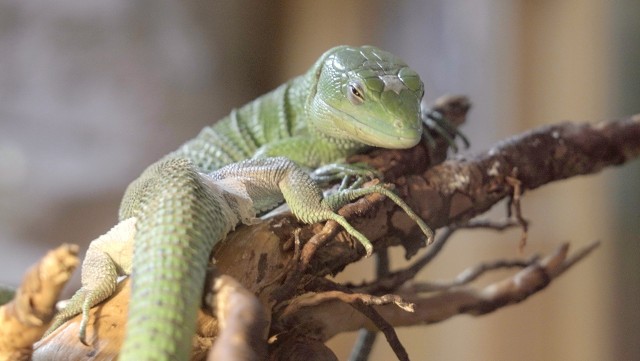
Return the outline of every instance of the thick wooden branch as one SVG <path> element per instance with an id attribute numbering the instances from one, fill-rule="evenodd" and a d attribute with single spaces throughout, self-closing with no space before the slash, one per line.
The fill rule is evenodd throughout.
<path id="1" fill-rule="evenodd" d="M 592 124 L 566 123 L 543 127 L 512 138 L 479 155 L 452 159 L 439 164 L 446 153 L 445 143 L 438 140 L 438 148 L 433 152 L 423 144 L 407 151 L 379 150 L 353 158 L 354 161 L 368 161 L 384 170 L 386 180 L 395 183 L 398 191 L 433 229 L 463 223 L 513 194 L 515 179 L 523 191 L 536 188 L 548 183 L 578 175 L 594 173 L 605 167 L 621 164 L 640 155 L 640 115 L 628 119 Z M 364 255 L 364 250 L 349 238 L 334 224 L 303 225 L 287 212 L 279 212 L 257 225 L 240 227 L 214 249 L 217 271 L 231 276 L 257 297 L 271 321 L 269 335 L 273 341 L 269 350 L 270 356 L 287 355 L 294 350 L 320 350 L 329 360 L 332 356 L 321 346 L 321 341 L 338 333 L 373 325 L 343 301 L 333 300 L 298 308 L 298 312 L 285 312 L 288 306 L 309 289 L 305 288 L 316 278 L 338 272 Z M 542 289 L 576 261 L 565 257 L 567 250 L 564 246 L 556 253 L 523 269 L 501 282 L 480 290 L 464 285 L 425 295 L 408 287 L 395 290 L 404 300 L 415 303 L 415 313 L 409 313 L 394 305 L 371 306 L 393 326 L 439 322 L 459 313 L 482 314 L 522 300 Z M 417 227 L 391 203 L 374 194 L 345 207 L 340 211 L 380 249 L 402 243 L 410 256 L 424 243 Z M 122 341 L 126 313 L 122 308 L 129 296 L 120 297 L 128 288 L 122 286 L 122 292 L 95 309 L 92 314 L 97 320 L 88 330 L 102 344 L 118 344 Z M 193 360 L 203 360 L 218 331 L 214 321 L 203 312 L 200 322 Z M 39 346 L 55 343 L 79 344 L 76 336 L 79 318 L 75 318 L 62 327 L 55 335 L 43 341 Z M 464 98 L 447 98 L 440 103 L 439 108 L 450 120 L 464 120 L 468 106 Z M 299 268 L 305 242 L 314 237 L 328 241 L 315 250 L 307 266 Z M 300 229 L 301 246 L 297 248 L 294 235 Z M 67 357 L 73 361 L 81 358 Z"/>
<path id="2" fill-rule="evenodd" d="M 12 301 L 0 307 L 0 360 L 10 360 L 15 361 L 30 360 L 33 344 L 42 337 L 55 313 L 55 305 L 63 288 L 79 262 L 77 256 L 78 246 L 65 244 L 49 252 L 35 265 L 28 270 Z"/>
<path id="3" fill-rule="evenodd" d="M 597 173 L 605 167 L 619 165 L 640 156 L 640 114 L 625 119 L 588 124 L 565 123 L 538 128 L 500 143 L 488 151 L 479 155 L 448 160 L 417 174 L 410 174 L 412 165 L 416 164 L 418 150 L 400 151 L 386 151 L 378 150 L 374 156 L 393 160 L 399 166 L 394 170 L 408 175 L 395 178 L 396 189 L 433 229 L 450 225 L 461 224 L 486 211 L 498 202 L 511 196 L 514 192 L 513 179 L 519 180 L 521 191 L 534 189 L 542 185 L 574 176 Z M 366 199 L 347 206 L 350 214 L 359 215 L 356 225 L 368 232 L 367 236 L 380 240 L 375 247 L 385 247 L 391 244 L 400 244 L 401 240 L 420 239 L 416 228 L 404 214 L 388 202 L 371 206 Z M 311 264 L 316 273 L 337 273 L 364 253 L 355 253 L 343 242 L 334 241 L 323 247 Z M 423 244 L 413 245 L 404 243 L 410 250 Z M 361 156 L 357 160 L 367 160 Z M 370 196 L 369 201 L 376 199 Z"/>
<path id="4" fill-rule="evenodd" d="M 267 349 L 267 341 L 269 322 L 262 305 L 257 299 L 254 294 L 248 291 L 234 279 L 225 275 L 215 278 L 210 303 L 215 305 L 215 312 L 219 327 L 218 337 L 208 354 L 207 360 L 235 360 L 258 361 L 263 359 Z"/>
<path id="5" fill-rule="evenodd" d="M 579 124 L 568 122 L 539 128 L 509 139 L 497 145 L 485 153 L 465 159 L 456 159 L 447 161 L 430 169 L 418 177 L 407 177 L 404 189 L 411 199 L 433 199 L 437 204 L 420 203 L 422 214 L 435 228 L 467 220 L 487 210 L 498 201 L 512 194 L 513 186 L 509 178 L 515 178 L 520 182 L 523 191 L 537 188 L 545 184 L 575 176 L 596 173 L 605 167 L 619 165 L 640 155 L 640 114 L 629 118 L 613 121 L 605 121 L 594 124 L 585 123 Z"/>

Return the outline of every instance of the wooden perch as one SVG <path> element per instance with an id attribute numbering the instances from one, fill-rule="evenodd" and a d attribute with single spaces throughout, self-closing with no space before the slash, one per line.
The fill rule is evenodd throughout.
<path id="1" fill-rule="evenodd" d="M 258 350 L 268 338 L 261 331 L 268 329 L 269 358 L 276 361 L 282 355 L 318 360 L 336 359 L 322 342 L 338 333 L 387 324 L 396 327 L 440 322 L 459 313 L 479 315 L 519 302 L 542 289 L 589 252 L 592 248 L 578 252 L 578 256 L 567 256 L 568 245 L 563 245 L 554 253 L 541 259 L 511 261 L 476 267 L 474 272 L 481 273 L 503 266 L 516 267 L 520 270 L 501 281 L 480 289 L 471 288 L 472 275 L 461 275 L 460 279 L 447 285 L 408 284 L 412 271 L 400 270 L 366 285 L 355 286 L 327 284 L 324 276 L 337 273 L 364 256 L 364 250 L 334 223 L 303 225 L 286 211 L 282 211 L 253 226 L 241 226 L 213 250 L 218 272 L 232 277 L 260 302 L 266 315 L 253 311 L 237 324 L 225 326 L 244 334 L 241 347 Z M 523 192 L 551 182 L 578 175 L 596 173 L 604 167 L 621 164 L 640 155 L 640 115 L 626 119 L 592 124 L 565 123 L 542 127 L 504 141 L 483 154 L 444 161 L 447 150 L 446 142 L 438 139 L 435 151 L 423 144 L 408 150 L 374 150 L 368 154 L 352 157 L 351 161 L 367 161 L 383 171 L 386 181 L 395 183 L 397 192 L 434 228 L 448 227 L 442 235 L 466 224 L 501 200 L 513 196 L 516 185 Z M 92 310 L 92 319 L 88 331 L 93 340 L 92 348 L 55 358 L 46 345 L 81 345 L 77 338 L 78 316 L 38 345 L 34 359 L 84 360 L 91 349 L 96 361 L 116 356 L 117 348 L 104 345 L 120 345 L 123 336 L 128 295 L 126 285 L 113 297 Z M 345 207 L 339 212 L 374 242 L 375 250 L 382 250 L 392 245 L 404 245 L 408 258 L 424 245 L 418 229 L 394 204 L 377 195 L 371 195 Z M 218 327 L 210 312 L 201 312 L 192 360 L 204 360 L 216 336 Z M 450 97 L 440 101 L 435 107 L 457 125 L 464 121 L 469 105 L 464 97 Z M 419 270 L 435 257 L 447 238 L 441 236 L 427 253 L 429 258 L 413 267 Z M 231 323 L 236 311 L 232 306 L 216 309 Z M 221 342 L 219 351 L 228 354 L 238 354 L 234 344 Z M 252 297 L 241 296 L 251 310 Z M 245 325 L 261 325 L 255 330 Z M 411 302 L 415 311 L 407 311 Z"/>
<path id="2" fill-rule="evenodd" d="M 35 265 L 28 270 L 12 301 L 0 307 L 0 360 L 15 361 L 30 360 L 33 344 L 40 339 L 48 327 L 55 313 L 55 305 L 63 288 L 77 266 L 79 262 L 77 256 L 78 246 L 65 244 L 49 252 Z"/>
<path id="3" fill-rule="evenodd" d="M 438 292 L 432 295 L 422 296 L 419 284 L 400 288 L 395 296 L 413 304 L 413 312 L 391 303 L 374 307 L 385 320 L 395 327 L 400 326 L 411 326 L 437 323 L 459 314 L 483 315 L 505 306 L 520 302 L 535 293 L 543 289 L 572 265 L 590 253 L 598 245 L 596 243 L 567 258 L 569 246 L 565 243 L 547 257 L 535 262 L 513 275 L 478 290 L 470 287 L 454 287 L 444 292 Z M 309 296 L 301 296 L 291 302 L 277 321 L 283 333 L 287 329 L 305 330 L 311 332 L 322 340 L 327 340 L 339 333 L 353 331 L 361 328 L 376 329 L 373 323 L 359 312 L 348 305 L 352 301 L 330 297 L 323 292 Z M 310 297 L 318 301 L 313 304 L 305 299 Z M 300 300 L 304 300 L 303 304 L 299 305 Z"/>
<path id="4" fill-rule="evenodd" d="M 263 359 L 267 349 L 267 341 L 269 322 L 262 306 L 253 293 L 247 291 L 244 287 L 231 277 L 222 274 L 214 280 L 214 289 L 215 301 L 207 302 L 215 304 L 217 321 L 219 325 L 219 332 L 215 343 L 209 352 L 207 359 L 212 361 L 217 360 L 235 360 L 258 361 Z"/>

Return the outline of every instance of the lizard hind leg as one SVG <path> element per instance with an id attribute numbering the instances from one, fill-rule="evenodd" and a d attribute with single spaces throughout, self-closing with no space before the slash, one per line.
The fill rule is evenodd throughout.
<path id="1" fill-rule="evenodd" d="M 116 265 L 108 254 L 92 247 L 90 247 L 85 258 L 82 271 L 82 288 L 75 293 L 64 308 L 56 315 L 52 324 L 45 334 L 45 336 L 51 333 L 67 321 L 78 314 L 82 313 L 82 318 L 79 331 L 79 339 L 83 344 L 87 345 L 86 336 L 86 331 L 90 315 L 89 313 L 90 309 L 112 295 L 115 291 L 118 277 Z"/>
<path id="2" fill-rule="evenodd" d="M 82 305 L 85 299 L 86 291 L 82 288 L 76 292 L 68 302 L 66 306 L 56 314 L 51 325 L 42 338 L 46 337 L 53 332 L 70 319 L 76 315 L 82 312 Z"/>
<path id="3" fill-rule="evenodd" d="M 81 289 L 76 292 L 61 311 L 55 317 L 52 324 L 45 334 L 46 337 L 67 321 L 82 312 L 82 318 L 79 333 L 79 340 L 86 345 L 86 331 L 90 315 L 89 314 L 90 309 L 112 295 L 116 289 L 118 275 L 130 274 L 131 262 L 131 256 L 135 231 L 136 219 L 132 217 L 120 222 L 105 234 L 91 242 L 82 265 Z"/>

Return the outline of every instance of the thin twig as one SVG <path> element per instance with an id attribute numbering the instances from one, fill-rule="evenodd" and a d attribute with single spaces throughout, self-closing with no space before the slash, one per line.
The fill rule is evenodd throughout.
<path id="1" fill-rule="evenodd" d="M 505 178 L 506 182 L 513 187 L 513 192 L 508 203 L 509 207 L 508 212 L 511 216 L 511 209 L 513 209 L 516 220 L 522 229 L 522 233 L 518 248 L 520 253 L 523 252 L 527 242 L 529 222 L 523 217 L 521 204 L 522 188 L 522 182 L 517 178 L 518 168 L 514 167 L 512 171 L 512 175 Z"/>
<path id="2" fill-rule="evenodd" d="M 360 292 L 371 293 L 389 292 L 399 287 L 408 281 L 414 278 L 417 273 L 421 270 L 432 260 L 436 257 L 443 248 L 448 239 L 452 236 L 456 229 L 457 228 L 447 227 L 438 234 L 435 241 L 429 247 L 425 254 L 422 256 L 410 266 L 402 270 L 390 273 L 387 276 L 375 281 L 371 283 L 352 287 Z"/>
<path id="3" fill-rule="evenodd" d="M 376 331 L 363 328 L 358 332 L 358 336 L 349 356 L 349 361 L 367 361 L 373 348 L 377 335 Z M 388 248 L 380 249 L 375 255 L 376 266 L 376 279 L 380 279 L 387 276 L 389 272 L 389 259 Z"/>
<path id="4" fill-rule="evenodd" d="M 408 312 L 413 312 L 413 305 L 409 302 L 404 301 L 401 297 L 392 294 L 388 294 L 380 296 L 376 296 L 362 293 L 354 293 L 346 289 L 342 290 L 332 290 L 303 295 L 298 297 L 291 301 L 285 309 L 282 314 L 285 317 L 293 313 L 298 312 L 301 308 L 310 307 L 332 300 L 339 300 L 348 304 L 359 303 L 366 306 L 376 306 L 394 304 Z"/>
<path id="5" fill-rule="evenodd" d="M 587 246 L 579 250 L 574 254 L 563 262 L 561 267 L 558 267 L 556 271 L 552 274 L 555 278 L 566 271 L 578 262 L 585 258 L 600 246 L 601 242 L 599 240 L 593 242 Z"/>
<path id="6" fill-rule="evenodd" d="M 408 353 L 400 341 L 393 326 L 389 323 L 374 309 L 359 303 L 353 303 L 350 305 L 371 320 L 375 325 L 384 335 L 389 345 L 394 352 L 399 361 L 409 361 Z"/>
<path id="7" fill-rule="evenodd" d="M 512 219 L 508 218 L 508 219 L 497 221 L 478 219 L 473 219 L 467 222 L 456 227 L 458 229 L 479 229 L 477 228 L 489 229 L 499 231 L 503 231 L 521 225 Z"/>
<path id="8" fill-rule="evenodd" d="M 519 303 L 542 290 L 568 269 L 584 258 L 597 247 L 596 243 L 577 251 L 573 256 L 567 257 L 569 244 L 563 244 L 550 254 L 510 276 L 480 288 L 462 286 L 421 296 L 409 288 L 403 288 L 398 291 L 406 300 L 410 300 L 416 304 L 416 311 L 412 313 L 404 312 L 394 305 L 376 306 L 375 310 L 390 324 L 396 327 L 431 324 L 441 322 L 459 314 L 467 314 L 477 316 L 486 314 L 510 305 Z M 294 328 L 302 322 L 305 330 L 314 328 L 324 341 L 339 333 L 359 329 L 369 323 L 364 315 L 349 309 L 342 301 L 328 300 L 327 303 L 307 308 L 279 320 L 286 323 L 288 329 Z"/>
<path id="9" fill-rule="evenodd" d="M 302 270 L 306 269 L 309 265 L 310 261 L 317 250 L 318 249 L 332 239 L 338 233 L 339 227 L 338 223 L 332 220 L 326 222 L 321 231 L 316 234 L 306 243 L 302 249 L 302 254 L 301 258 Z"/>
<path id="10" fill-rule="evenodd" d="M 329 297 L 333 296 L 348 304 L 370 320 L 384 335 L 387 341 L 399 360 L 404 361 L 408 361 L 409 358 L 405 348 L 401 343 L 392 325 L 387 322 L 371 305 L 386 305 L 393 304 L 399 307 L 405 311 L 413 312 L 413 305 L 406 302 L 396 295 L 386 295 L 378 297 L 366 294 L 355 294 L 345 286 L 335 283 L 323 278 L 316 278 L 314 282 L 310 282 L 307 286 L 309 291 L 319 291 L 328 296 L 322 296 L 324 303 Z"/>
<path id="11" fill-rule="evenodd" d="M 527 260 L 499 260 L 492 262 L 482 263 L 468 268 L 463 271 L 456 277 L 452 280 L 448 282 L 422 282 L 412 284 L 409 288 L 415 292 L 428 292 L 441 291 L 469 284 L 477 279 L 486 272 L 499 269 L 510 268 L 525 268 L 537 262 L 539 258 L 537 255 Z"/>

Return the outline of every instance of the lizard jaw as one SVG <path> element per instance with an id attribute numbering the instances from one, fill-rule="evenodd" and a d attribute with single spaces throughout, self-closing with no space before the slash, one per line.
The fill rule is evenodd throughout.
<path id="1" fill-rule="evenodd" d="M 391 124 L 387 121 L 375 120 L 364 122 L 354 117 L 349 115 L 350 122 L 343 122 L 341 128 L 352 140 L 366 144 L 370 146 L 379 147 L 390 149 L 405 149 L 410 148 L 419 143 L 422 137 L 422 128 L 419 122 L 417 127 L 407 126 L 407 122 L 399 120 Z M 385 127 L 374 127 L 370 124 L 383 124 Z"/>

